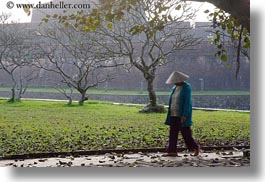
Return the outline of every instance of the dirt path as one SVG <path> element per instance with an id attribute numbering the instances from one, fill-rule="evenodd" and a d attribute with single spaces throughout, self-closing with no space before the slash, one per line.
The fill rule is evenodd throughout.
<path id="1" fill-rule="evenodd" d="M 22 160 L 0 160 L 0 167 L 8 167 L 6 166 L 15 167 L 74 167 L 78 166 L 89 167 L 235 167 L 250 166 L 250 159 L 243 156 L 243 152 L 239 151 L 219 151 L 217 152 L 203 153 L 199 156 L 191 156 L 191 153 L 179 153 L 180 157 L 163 157 L 162 154 L 164 153 L 141 153 L 143 152 L 124 154 L 108 153 L 104 155 L 90 155 L 77 157 L 69 156 L 64 156 L 53 158 L 28 159 Z"/>

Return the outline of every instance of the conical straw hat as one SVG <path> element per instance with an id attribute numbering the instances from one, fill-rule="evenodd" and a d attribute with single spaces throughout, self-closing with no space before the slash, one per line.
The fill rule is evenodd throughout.
<path id="1" fill-rule="evenodd" d="M 185 81 L 186 80 L 190 77 L 189 76 L 181 72 L 177 71 L 173 72 L 172 72 L 168 79 L 167 78 L 166 84 L 173 84 Z"/>

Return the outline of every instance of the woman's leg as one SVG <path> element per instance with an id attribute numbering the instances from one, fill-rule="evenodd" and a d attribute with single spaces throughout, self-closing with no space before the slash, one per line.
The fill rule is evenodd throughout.
<path id="1" fill-rule="evenodd" d="M 185 142 L 186 145 L 189 150 L 199 150 L 200 148 L 199 144 L 196 142 L 192 136 L 192 131 L 190 127 L 181 127 L 181 133 Z"/>
<path id="2" fill-rule="evenodd" d="M 167 149 L 167 153 L 177 153 L 177 148 L 178 134 L 180 130 L 181 124 L 180 118 L 178 117 L 171 117 L 171 120 L 169 134 L 169 143 Z"/>

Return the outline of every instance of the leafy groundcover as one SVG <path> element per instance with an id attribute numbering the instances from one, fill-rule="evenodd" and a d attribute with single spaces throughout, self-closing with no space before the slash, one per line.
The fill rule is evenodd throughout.
<path id="1" fill-rule="evenodd" d="M 0 102 L 0 157 L 18 154 L 38 153 L 49 152 L 66 152 L 86 150 L 121 149 L 166 147 L 168 138 L 168 126 L 164 125 L 166 114 L 142 114 L 138 112 L 142 107 L 138 106 L 118 105 L 110 103 L 94 101 L 88 101 L 82 106 L 74 105 L 69 107 L 63 102 L 34 101 L 24 100 L 20 102 L 10 103 L 3 99 Z M 202 146 L 250 145 L 250 113 L 217 111 L 205 111 L 193 110 L 193 124 L 192 128 L 194 137 Z M 180 134 L 179 147 L 185 147 Z"/>

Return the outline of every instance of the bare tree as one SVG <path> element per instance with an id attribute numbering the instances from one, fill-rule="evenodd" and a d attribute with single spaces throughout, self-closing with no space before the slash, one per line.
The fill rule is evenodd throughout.
<path id="1" fill-rule="evenodd" d="M 118 64 L 112 56 L 98 49 L 93 43 L 93 41 L 98 38 L 93 35 L 88 34 L 76 31 L 73 27 L 66 27 L 55 25 L 38 32 L 41 39 L 44 39 L 43 43 L 38 46 L 42 49 L 42 53 L 46 60 L 40 59 L 36 62 L 36 66 L 45 70 L 55 73 L 59 75 L 61 79 L 61 83 L 58 83 L 60 91 L 67 97 L 69 101 L 68 104 L 71 104 L 72 100 L 71 94 L 67 94 L 63 88 L 68 88 L 77 90 L 81 95 L 79 102 L 80 105 L 83 105 L 84 101 L 88 99 L 87 92 L 88 89 L 97 86 L 101 83 L 103 83 L 113 78 L 113 74 L 115 73 L 115 68 Z"/>
<path id="2" fill-rule="evenodd" d="M 164 108 L 157 105 L 157 99 L 153 83 L 156 76 L 157 67 L 167 63 L 167 57 L 171 54 L 178 51 L 186 49 L 191 49 L 192 47 L 200 42 L 200 38 L 196 37 L 191 33 L 192 28 L 187 21 L 194 17 L 195 12 L 190 9 L 188 4 L 177 1 L 172 1 L 140 0 L 126 12 L 123 18 L 116 22 L 110 23 L 107 21 L 100 26 L 96 31 L 97 34 L 105 37 L 97 43 L 102 47 L 109 51 L 111 53 L 120 56 L 126 57 L 131 65 L 141 71 L 147 83 L 147 88 L 149 95 L 149 104 L 141 112 L 164 112 Z M 173 10 L 182 8 L 183 12 L 180 14 L 173 14 Z M 162 7 L 172 7 L 167 9 L 167 11 L 162 14 L 160 12 Z M 160 21 L 165 18 L 167 21 Z"/>
<path id="3" fill-rule="evenodd" d="M 12 84 L 10 101 L 20 100 L 22 96 L 26 91 L 30 82 L 38 76 L 38 72 L 36 69 L 32 69 L 33 57 L 34 48 L 32 45 L 32 31 L 26 28 L 26 26 L 22 24 L 11 23 L 7 23 L 8 19 L 9 19 L 10 15 L 5 14 L 1 14 L 0 17 L 0 69 L 6 72 L 10 77 L 12 81 Z"/>
<path id="4" fill-rule="evenodd" d="M 191 1 L 203 2 L 207 2 L 212 4 L 219 8 L 212 13 L 208 11 L 211 18 L 212 16 L 213 27 L 217 27 L 221 28 L 229 33 L 231 38 L 231 41 L 237 43 L 237 63 L 236 78 L 240 68 L 240 61 L 242 44 L 244 48 L 250 48 L 250 0 L 240 0 L 236 1 L 226 0 L 193 0 Z M 70 22 L 81 31 L 93 31 L 98 28 L 102 26 L 101 19 L 104 19 L 110 22 L 114 20 L 121 20 L 124 16 L 125 12 L 128 11 L 138 3 L 141 1 L 131 0 L 107 0 L 109 1 L 98 0 L 100 5 L 96 9 L 92 9 L 91 13 L 88 14 L 84 11 L 79 11 L 69 15 L 59 16 L 56 14 L 53 16 L 48 15 L 47 17 L 43 19 L 43 22 L 48 22 L 51 17 L 59 20 L 63 24 L 68 26 Z M 146 0 L 147 2 L 152 4 L 152 9 L 158 10 L 157 13 L 154 13 L 155 16 L 149 16 L 149 24 L 157 23 L 158 27 L 169 20 L 173 20 L 171 16 L 165 16 L 170 9 L 172 9 L 171 5 L 164 6 L 164 4 L 172 4 L 177 0 L 166 0 L 162 1 L 152 0 Z M 221 54 L 219 50 L 213 54 L 218 56 L 221 60 L 226 61 L 228 57 L 225 46 L 220 42 L 219 33 L 216 29 L 216 35 L 214 44 L 216 44 L 217 48 L 221 50 Z M 137 25 L 133 28 L 139 32 L 143 32 L 146 30 L 144 25 Z M 178 0 L 184 3 L 188 2 L 185 0 Z M 176 9 L 181 9 L 181 6 L 177 6 Z M 246 55 L 244 49 L 242 55 Z M 160 21 L 158 17 L 162 17 Z M 108 24 L 111 26 L 111 23 Z"/>

